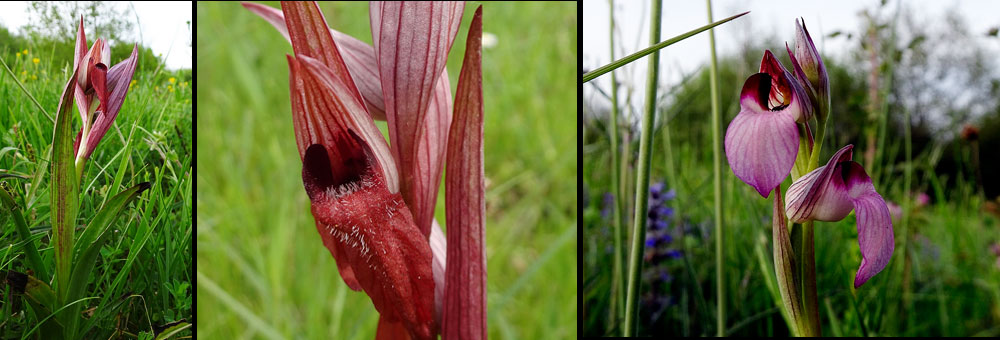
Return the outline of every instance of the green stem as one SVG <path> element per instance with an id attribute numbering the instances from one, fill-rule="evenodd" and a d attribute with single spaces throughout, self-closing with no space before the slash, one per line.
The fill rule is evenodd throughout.
<path id="1" fill-rule="evenodd" d="M 749 13 L 748 11 L 698 28 L 662 42 L 651 41 L 651 46 L 642 50 L 594 70 L 583 75 L 583 82 L 585 83 L 595 78 L 627 64 L 647 55 L 651 54 L 659 50 L 716 26 L 727 22 Z"/>
<path id="2" fill-rule="evenodd" d="M 628 289 L 626 299 L 625 319 L 623 329 L 623 336 L 637 336 L 636 320 L 638 315 L 637 298 L 640 285 L 641 262 L 644 249 L 644 238 L 647 219 L 649 175 L 651 161 L 650 156 L 651 133 L 656 105 L 656 94 L 658 79 L 658 53 L 653 53 L 649 60 L 646 89 L 646 109 L 643 116 L 640 142 L 636 185 L 635 190 L 635 208 L 629 269 L 628 274 Z M 661 0 L 652 0 L 652 19 L 650 23 L 650 42 L 659 41 L 660 34 L 661 12 Z"/>
<path id="3" fill-rule="evenodd" d="M 611 161 L 613 202 L 614 256 L 611 296 L 611 307 L 609 313 L 609 324 L 613 325 L 618 323 L 623 316 L 623 308 L 618 307 L 624 305 L 624 290 L 622 286 L 623 273 L 622 252 L 624 248 L 622 241 L 622 225 L 621 207 L 619 203 L 623 198 L 620 194 L 619 172 L 618 163 L 618 100 L 617 96 L 618 92 L 617 80 L 615 73 L 611 71 L 611 120 L 609 126 Z M 610 58 L 614 60 L 614 0 L 609 0 L 610 14 Z"/>
<path id="4" fill-rule="evenodd" d="M 821 336 L 821 332 L 818 314 L 818 302 L 816 284 L 814 241 L 813 222 L 809 221 L 801 225 L 802 227 L 802 259 L 800 272 L 801 278 L 803 317 L 807 325 L 802 331 L 802 336 Z"/>
<path id="5" fill-rule="evenodd" d="M 726 314 L 725 304 L 726 296 L 725 291 L 724 258 L 723 246 L 724 241 L 722 207 L 721 158 L 721 115 L 718 103 L 717 61 L 716 56 L 714 33 L 714 29 L 709 29 L 709 36 L 711 57 L 710 72 L 710 91 L 712 114 L 713 173 L 714 181 L 714 218 L 716 222 L 715 234 L 716 244 L 716 270 L 717 292 L 717 336 L 721 337 L 725 336 Z M 711 0 L 706 0 L 709 22 L 713 21 Z"/>

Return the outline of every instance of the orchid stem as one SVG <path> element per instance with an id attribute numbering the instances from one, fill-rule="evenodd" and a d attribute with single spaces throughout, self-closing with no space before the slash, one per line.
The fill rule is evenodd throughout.
<path id="1" fill-rule="evenodd" d="M 614 254 L 612 286 L 611 293 L 611 307 L 609 311 L 609 323 L 612 327 L 623 317 L 624 291 L 622 286 L 623 274 L 622 252 L 624 247 L 622 241 L 622 218 L 620 202 L 623 198 L 620 192 L 620 185 L 619 181 L 620 175 L 617 165 L 619 161 L 618 152 L 618 89 L 616 75 L 612 70 L 611 75 L 611 121 L 608 127 L 610 138 L 610 142 L 613 202 Z M 614 60 L 614 32 L 615 28 L 614 19 L 614 0 L 609 0 L 610 15 L 610 58 Z"/>
<path id="2" fill-rule="evenodd" d="M 801 269 L 799 273 L 801 278 L 803 317 L 807 326 L 802 331 L 802 336 L 821 336 L 820 324 L 818 314 L 818 303 L 816 283 L 815 262 L 815 249 L 813 226 L 813 221 L 809 221 L 802 224 L 802 244 Z"/>
<path id="3" fill-rule="evenodd" d="M 656 94 L 658 79 L 658 52 L 654 52 L 649 60 L 646 89 L 646 110 L 643 116 L 639 152 L 637 175 L 635 208 L 630 259 L 628 286 L 626 301 L 625 319 L 623 329 L 623 336 L 637 336 L 636 320 L 638 315 L 637 301 L 638 291 L 640 287 L 641 255 L 644 251 L 644 239 L 647 217 L 649 187 L 650 155 L 651 133 L 656 105 Z M 660 39 L 661 7 L 661 0 L 652 0 L 652 19 L 650 23 L 650 40 L 653 44 Z"/>
<path id="4" fill-rule="evenodd" d="M 714 181 L 714 217 L 716 224 L 715 230 L 716 246 L 717 316 L 717 337 L 725 337 L 726 313 L 725 302 L 726 298 L 723 253 L 724 236 L 723 229 L 722 202 L 721 169 L 721 116 L 718 103 L 718 96 L 717 65 L 714 34 L 714 29 L 709 29 L 709 37 L 711 57 L 710 72 L 710 90 L 712 114 L 713 173 Z M 713 21 L 711 0 L 706 0 L 709 23 Z"/>

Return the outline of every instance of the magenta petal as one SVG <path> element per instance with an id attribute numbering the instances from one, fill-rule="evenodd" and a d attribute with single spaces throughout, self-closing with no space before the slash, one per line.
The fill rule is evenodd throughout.
<path id="1" fill-rule="evenodd" d="M 827 164 L 816 169 L 796 180 L 789 188 L 786 195 L 785 207 L 786 215 L 792 222 L 801 223 L 809 220 L 832 221 L 838 221 L 846 217 L 852 208 L 847 193 L 846 186 L 841 179 L 841 170 L 839 166 L 840 162 L 851 161 L 853 145 L 848 145 L 837 151 Z"/>
<path id="2" fill-rule="evenodd" d="M 418 226 L 425 235 L 429 235 L 434 206 L 439 188 L 445 137 L 448 133 L 449 123 L 441 114 L 434 114 L 430 108 L 450 49 L 458 30 L 464 6 L 463 2 L 376 2 L 370 3 L 370 16 L 376 60 L 378 65 L 393 156 L 397 161 L 401 176 L 400 189 L 407 204 L 411 207 Z"/>
<path id="3" fill-rule="evenodd" d="M 843 169 L 849 172 L 846 177 L 848 191 L 856 214 L 859 244 L 862 255 L 862 261 L 855 278 L 854 287 L 858 288 L 886 267 L 894 250 L 894 239 L 891 216 L 885 201 L 875 190 L 871 180 L 860 165 L 854 162 L 849 162 Z"/>
<path id="4" fill-rule="evenodd" d="M 788 111 L 768 111 L 761 103 L 761 96 L 766 96 L 771 80 L 767 74 L 759 73 L 748 78 L 743 87 L 741 95 L 741 111 L 728 126 L 725 138 L 725 150 L 727 159 L 735 175 L 741 180 L 756 189 L 761 196 L 766 198 L 772 189 L 781 183 L 791 170 L 798 152 L 798 130 L 794 119 Z"/>
<path id="5" fill-rule="evenodd" d="M 138 57 L 137 52 L 137 46 L 133 46 L 133 50 L 130 57 L 111 67 L 106 74 L 106 89 L 98 89 L 96 84 L 94 89 L 99 92 L 106 92 L 105 97 L 101 100 L 106 99 L 108 103 L 100 103 L 104 110 L 96 117 L 88 139 L 88 150 L 84 157 L 89 157 L 107 131 L 118 114 L 124 101 L 137 64 Z"/>

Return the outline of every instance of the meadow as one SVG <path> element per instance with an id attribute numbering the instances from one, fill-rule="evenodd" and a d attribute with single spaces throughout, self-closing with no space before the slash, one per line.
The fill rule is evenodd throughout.
<path id="1" fill-rule="evenodd" d="M 168 70 L 151 50 L 140 46 L 141 56 L 129 91 L 118 116 L 86 164 L 81 183 L 77 237 L 113 196 L 145 181 L 151 185 L 111 223 L 113 231 L 102 245 L 86 283 L 78 338 L 122 337 L 148 339 L 160 334 L 165 338 L 191 335 L 192 309 L 192 214 L 192 82 L 190 70 Z M 0 269 L 7 279 L 0 289 L 0 338 L 43 338 L 52 323 L 41 323 L 50 316 L 28 306 L 38 306 L 21 292 L 15 290 L 14 274 L 44 275 L 29 269 L 27 248 L 35 248 L 50 277 L 38 277 L 42 282 L 50 279 L 54 264 L 50 216 L 53 209 L 50 204 L 51 176 L 49 158 L 55 117 L 61 93 L 73 71 L 73 36 L 61 41 L 35 40 L 12 34 L 5 28 L 0 28 L 0 54 L 10 71 L 0 68 L 0 186 L 13 197 L 13 206 L 7 205 L 0 218 L 0 237 L 6 245 L 0 252 Z M 112 46 L 111 60 L 115 63 L 127 57 L 132 48 L 131 42 Z M 30 231 L 30 247 L 14 226 L 26 226 Z M 76 118 L 74 132 L 80 129 L 80 120 Z M 162 333 L 173 326 L 174 334 Z M 78 118 L 75 106 L 71 113 Z"/>
<path id="2" fill-rule="evenodd" d="M 725 154 L 721 154 L 721 229 L 714 214 L 711 79 L 716 72 L 722 135 L 741 108 L 739 98 L 744 81 L 758 70 L 764 49 L 771 49 L 785 66 L 792 65 L 784 49 L 785 40 L 794 49 L 793 22 L 782 23 L 776 37 L 763 37 L 743 42 L 738 54 L 720 55 L 714 70 L 709 59 L 678 82 L 659 82 L 649 130 L 643 130 L 642 119 L 646 113 L 644 93 L 632 93 L 636 82 L 645 82 L 648 56 L 618 70 L 617 103 L 613 103 L 610 86 L 585 83 L 584 131 L 581 175 L 584 183 L 582 234 L 582 321 L 585 336 L 621 336 L 624 274 L 616 274 L 613 268 L 620 265 L 627 273 L 634 212 L 649 215 L 640 259 L 637 336 L 788 336 L 792 334 L 780 308 L 782 304 L 776 285 L 772 231 L 772 199 L 765 199 L 733 174 Z M 886 268 L 856 290 L 852 284 L 861 259 L 855 212 L 837 222 L 815 223 L 815 261 L 821 332 L 822 336 L 1000 336 L 1000 223 L 994 162 L 1000 121 L 1000 101 L 994 88 L 978 98 L 985 114 L 971 115 L 972 109 L 952 103 L 943 127 L 929 128 L 926 119 L 934 107 L 911 105 L 921 84 L 908 74 L 939 72 L 928 51 L 939 42 L 923 42 L 943 35 L 958 40 L 965 36 L 954 33 L 902 39 L 915 28 L 893 22 L 893 4 L 871 23 L 882 50 L 871 50 L 872 43 L 852 45 L 851 58 L 824 58 L 829 75 L 833 105 L 820 165 L 844 144 L 855 145 L 854 160 L 864 166 L 882 197 L 900 210 L 893 212 L 895 250 Z M 982 74 L 986 83 L 999 81 L 988 59 L 978 63 L 967 60 L 946 69 Z M 638 185 L 641 134 L 651 135 L 649 186 Z M 650 194 L 649 209 L 634 209 L 639 192 Z M 610 41 L 586 41 L 607 51 Z M 616 50 L 635 51 L 647 46 L 644 40 L 638 48 L 616 46 Z M 616 243 L 616 218 L 620 220 L 620 243 Z M 738 20 L 769 20 L 752 14 Z M 793 181 L 787 177 L 780 187 L 785 191 Z M 928 63 L 917 71 L 908 69 L 919 62 Z M 810 28 L 814 39 L 827 33 Z M 725 304 L 720 328 L 719 301 Z M 682 53 L 668 45 L 663 53 Z M 724 246 L 715 248 L 719 232 Z M 870 84 L 869 79 L 881 80 L 881 86 Z M 624 254 L 616 265 L 615 252 Z M 715 40 L 735 37 L 716 35 Z"/>
<path id="3" fill-rule="evenodd" d="M 198 335 L 207 338 L 373 339 L 378 316 L 367 294 L 350 290 L 339 276 L 334 259 L 322 243 L 313 220 L 301 176 L 302 165 L 296 150 L 289 99 L 288 64 L 284 54 L 292 54 L 291 45 L 270 25 L 236 3 L 197 3 L 198 37 L 198 158 L 197 243 Z M 483 28 L 497 39 L 482 54 L 485 110 L 484 153 L 486 184 L 487 323 L 489 337 L 497 339 L 576 339 L 577 301 L 576 98 L 577 16 L 575 3 L 540 3 L 483 3 Z M 319 4 L 330 26 L 371 44 L 368 3 L 323 3 Z M 446 67 L 455 93 L 469 23 L 479 2 L 468 2 Z M 436 217 L 446 231 L 443 186 L 437 202 Z M 376 122 L 385 135 L 386 122 Z"/>

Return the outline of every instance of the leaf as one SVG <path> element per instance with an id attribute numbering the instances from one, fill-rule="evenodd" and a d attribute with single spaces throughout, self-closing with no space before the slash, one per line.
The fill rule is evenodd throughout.
<path id="1" fill-rule="evenodd" d="M 169 339 L 176 335 L 182 331 L 191 327 L 192 325 L 186 322 L 178 322 L 167 328 L 158 334 L 155 339 L 158 340 L 164 340 Z"/>
<path id="2" fill-rule="evenodd" d="M 41 259 L 34 242 L 31 238 L 31 233 L 19 207 L 10 195 L 5 189 L 0 188 L 0 202 L 10 214 L 13 218 L 15 226 L 19 235 L 25 243 L 24 250 L 30 268 L 40 277 L 44 280 L 48 280 L 49 276 L 48 271 Z M 3 225 L 4 216 L 8 215 L 5 211 L 0 218 L 0 225 Z"/>
<path id="3" fill-rule="evenodd" d="M 483 103 L 481 57 L 482 19 L 482 5 L 476 11 L 469 30 L 465 54 L 456 92 L 455 109 L 448 142 L 447 154 L 448 174 L 446 178 L 446 206 L 447 240 L 446 274 L 442 328 L 442 337 L 446 339 L 486 339 L 486 297 L 485 220 L 483 149 Z"/>
<path id="4" fill-rule="evenodd" d="M 74 158 L 73 135 L 73 119 L 75 115 L 70 112 L 73 107 L 73 92 L 75 87 L 78 70 L 75 70 L 63 91 L 56 116 L 52 146 L 50 197 L 52 232 L 52 242 L 55 249 L 55 279 L 57 296 L 61 302 L 67 301 L 67 297 L 70 275 L 74 235 L 78 205 L 78 180 Z"/>

